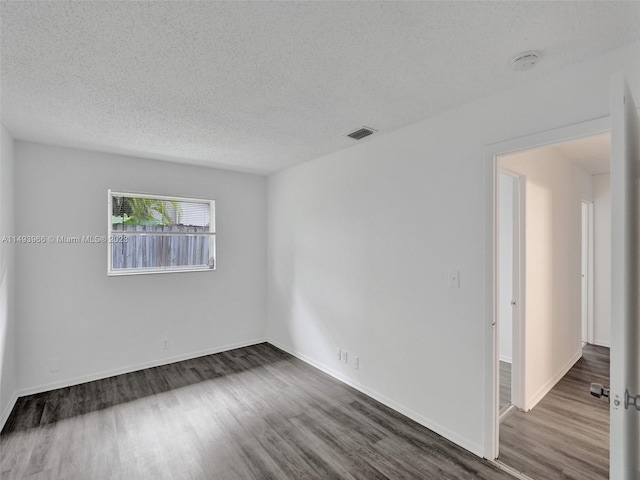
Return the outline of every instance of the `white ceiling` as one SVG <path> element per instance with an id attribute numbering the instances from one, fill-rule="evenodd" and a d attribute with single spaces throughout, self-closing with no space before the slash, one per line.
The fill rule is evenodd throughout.
<path id="1" fill-rule="evenodd" d="M 576 164 L 593 175 L 607 173 L 610 171 L 610 151 L 611 145 L 609 133 L 593 136 L 565 142 L 547 147 L 552 151 L 557 153 Z"/>
<path id="2" fill-rule="evenodd" d="M 640 2 L 354 2 L 1 2 L 1 88 L 2 122 L 16 138 L 267 174 L 356 144 L 344 135 L 364 125 L 375 128 L 380 135 L 489 94 L 518 85 L 600 53 L 640 40 Z M 532 72 L 513 72 L 508 60 L 518 52 L 533 49 L 541 51 L 543 60 Z"/>
<path id="3" fill-rule="evenodd" d="M 561 157 L 575 164 L 592 175 L 604 174 L 610 172 L 611 157 L 611 135 L 608 131 L 607 133 L 571 140 L 523 151 L 507 154 L 502 157 L 506 159 L 519 157 L 523 154 L 535 152 L 537 156 L 533 157 L 526 155 L 523 159 L 528 162 L 536 162 L 537 158 L 554 158 Z"/>

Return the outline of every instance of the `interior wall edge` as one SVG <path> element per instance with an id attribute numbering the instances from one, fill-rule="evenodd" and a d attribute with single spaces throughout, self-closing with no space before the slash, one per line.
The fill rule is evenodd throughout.
<path id="1" fill-rule="evenodd" d="M 3 242 L 0 246 L 0 429 L 3 427 L 17 399 L 17 382 L 16 324 L 15 281 L 16 272 L 15 263 L 15 245 Z M 11 132 L 0 121 L 0 234 L 5 235 L 15 235 L 15 213 L 16 209 L 15 198 L 15 140 Z"/>
<path id="2" fill-rule="evenodd" d="M 571 369 L 580 358 L 582 358 L 582 346 L 577 350 L 568 362 L 564 365 L 551 377 L 549 381 L 540 387 L 525 403 L 525 411 L 529 411 L 533 409 L 553 388 Z"/>
<path id="3" fill-rule="evenodd" d="M 9 401 L 5 406 L 4 410 L 0 414 L 0 431 L 3 429 L 19 397 L 18 391 L 14 391 Z"/>
<path id="4" fill-rule="evenodd" d="M 483 445 L 471 441 L 461 436 L 456 433 L 400 404 L 380 393 L 353 379 L 298 351 L 293 347 L 281 343 L 268 337 L 267 342 L 306 363 L 376 400 L 377 401 L 415 421 L 425 427 L 459 446 L 480 458 L 484 458 L 484 450 Z"/>

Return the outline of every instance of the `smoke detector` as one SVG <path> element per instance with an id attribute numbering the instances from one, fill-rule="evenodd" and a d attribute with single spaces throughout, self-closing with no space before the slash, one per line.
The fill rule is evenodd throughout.
<path id="1" fill-rule="evenodd" d="M 525 71 L 529 70 L 535 66 L 539 62 L 540 58 L 540 54 L 535 51 L 528 51 L 519 54 L 513 57 L 510 62 L 511 66 L 514 71 Z"/>

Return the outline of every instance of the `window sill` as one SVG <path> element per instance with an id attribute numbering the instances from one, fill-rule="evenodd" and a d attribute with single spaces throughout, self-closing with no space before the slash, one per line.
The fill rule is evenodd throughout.
<path id="1" fill-rule="evenodd" d="M 110 270 L 107 272 L 107 276 L 122 276 L 139 275 L 156 274 L 173 273 L 196 272 L 210 272 L 215 271 L 215 268 L 211 268 L 208 266 L 195 267 L 197 266 L 189 266 L 187 267 L 156 268 L 134 269 L 126 269 Z"/>

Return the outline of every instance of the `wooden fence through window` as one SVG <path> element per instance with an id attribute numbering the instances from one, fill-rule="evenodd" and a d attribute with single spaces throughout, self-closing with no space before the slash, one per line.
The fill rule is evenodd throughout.
<path id="1" fill-rule="evenodd" d="M 210 254 L 210 235 L 188 235 L 192 233 L 210 232 L 208 226 L 186 226 L 182 225 L 162 226 L 135 226 L 116 224 L 111 227 L 115 242 L 111 244 L 112 252 L 112 269 L 144 268 L 182 266 L 199 266 L 208 265 Z M 119 232 L 143 232 L 147 235 L 118 235 Z M 157 232 L 168 233 L 182 233 L 185 235 L 153 235 Z"/>

